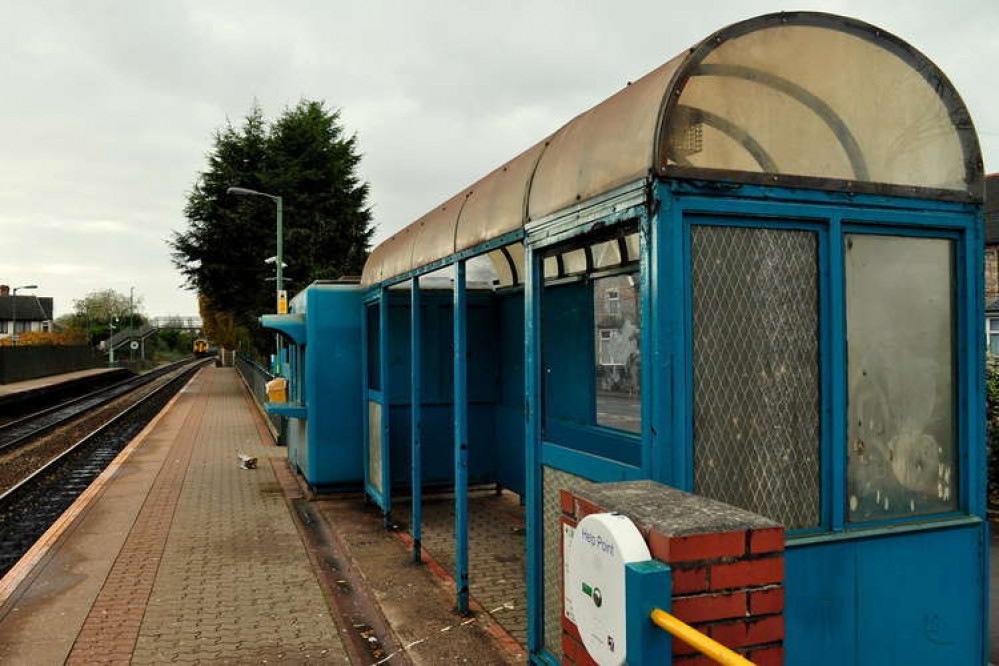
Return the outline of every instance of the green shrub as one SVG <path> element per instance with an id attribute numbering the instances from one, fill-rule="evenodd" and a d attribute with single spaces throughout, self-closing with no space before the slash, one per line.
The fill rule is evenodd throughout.
<path id="1" fill-rule="evenodd" d="M 986 414 L 987 418 L 986 431 L 986 437 L 988 456 L 988 502 L 990 506 L 999 506 L 999 356 L 988 354 L 986 364 Z"/>

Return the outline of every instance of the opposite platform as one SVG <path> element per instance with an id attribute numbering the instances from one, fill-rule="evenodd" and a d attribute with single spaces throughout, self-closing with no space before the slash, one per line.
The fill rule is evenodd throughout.
<path id="1" fill-rule="evenodd" d="M 35 392 L 61 384 L 69 383 L 111 373 L 125 373 L 121 368 L 110 368 L 102 367 L 81 370 L 72 372 L 53 375 L 4 384 L 0 384 L 0 399 L 8 398 L 18 394 Z"/>
<path id="2" fill-rule="evenodd" d="M 183 390 L 129 452 L 124 453 L 102 487 L 77 505 L 78 514 L 31 567 L 11 570 L 24 579 L 0 606 L 0 664 L 220 662 L 319 662 L 348 663 L 339 634 L 268 458 L 283 458 L 284 450 L 274 447 L 232 368 L 206 368 Z M 260 466 L 252 471 L 238 468 L 237 451 L 260 458 Z"/>

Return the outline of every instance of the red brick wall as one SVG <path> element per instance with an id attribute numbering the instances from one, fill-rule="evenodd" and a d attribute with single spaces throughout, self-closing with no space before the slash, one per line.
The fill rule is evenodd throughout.
<path id="1" fill-rule="evenodd" d="M 678 536 L 670 536 L 643 525 L 638 525 L 655 559 L 669 564 L 672 570 L 672 614 L 707 635 L 738 652 L 760 666 L 783 664 L 784 617 L 784 537 L 783 528 L 776 527 Z M 571 666 L 588 666 L 594 663 L 587 653 L 575 625 L 563 615 L 562 663 Z M 563 522 L 574 526 L 587 515 L 608 510 L 563 490 L 560 495 Z M 675 666 L 708 666 L 714 663 L 679 640 L 673 640 L 673 657 Z"/>

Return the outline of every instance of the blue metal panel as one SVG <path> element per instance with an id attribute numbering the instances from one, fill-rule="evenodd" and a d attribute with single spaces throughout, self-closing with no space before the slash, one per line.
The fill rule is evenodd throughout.
<path id="1" fill-rule="evenodd" d="M 307 323 L 310 343 L 300 349 L 303 389 L 302 396 L 309 407 L 307 453 L 310 472 L 306 478 L 310 485 L 318 490 L 351 489 L 360 488 L 363 481 L 362 452 L 365 448 L 363 430 L 365 400 L 357 390 L 362 381 L 361 320 L 360 290 L 354 286 L 336 285 L 314 285 L 307 289 Z"/>
<path id="2" fill-rule="evenodd" d="M 421 349 L 422 311 L 420 281 L 418 276 L 411 280 L 410 323 L 411 346 L 410 350 L 411 368 L 410 402 L 411 406 L 411 484 L 412 506 L 411 513 L 413 548 L 412 556 L 415 563 L 421 562 L 422 542 L 422 450 L 421 414 L 422 404 L 422 374 Z"/>
<path id="3" fill-rule="evenodd" d="M 454 343 L 454 440 L 455 456 L 454 487 L 455 509 L 455 578 L 458 613 L 466 614 L 469 610 L 468 533 L 468 428 L 466 334 L 466 267 L 464 261 L 458 261 L 455 265 L 453 321 Z"/>
<path id="4" fill-rule="evenodd" d="M 840 665 L 897 663 L 918 664 L 986 664 L 984 628 L 988 614 L 982 589 L 989 586 L 982 563 L 986 547 L 987 531 L 984 522 L 959 527 L 898 534 L 882 532 L 856 538 L 789 548 L 786 554 L 785 594 L 786 664 Z"/>
<path id="5" fill-rule="evenodd" d="M 990 583 L 982 578 L 981 556 L 986 547 L 984 543 L 984 525 L 977 528 L 921 533 L 898 538 L 878 538 L 857 543 L 857 587 L 858 665 L 886 664 L 890 662 L 912 664 L 985 664 L 987 660 L 983 643 L 981 626 L 988 614 L 979 591 Z"/>
<path id="6" fill-rule="evenodd" d="M 856 561 L 854 543 L 839 543 L 788 549 L 785 554 L 785 664 L 824 664 L 844 666 L 855 662 L 856 600 Z"/>
<path id="7" fill-rule="evenodd" d="M 494 342 L 494 347 L 498 347 L 498 373 L 499 384 L 496 403 L 494 407 L 494 429 L 495 467 L 496 477 L 502 486 L 522 495 L 525 491 L 524 460 L 525 417 L 524 410 L 524 310 L 523 293 L 519 291 L 496 296 L 497 338 Z"/>
<path id="8" fill-rule="evenodd" d="M 545 438 L 551 440 L 548 423 L 555 420 L 588 425 L 592 422 L 595 398 L 594 365 L 594 348 L 591 328 L 593 303 L 590 286 L 582 281 L 553 287 L 546 287 L 544 292 L 543 317 L 544 402 Z"/>
<path id="9" fill-rule="evenodd" d="M 307 343 L 307 338 L 305 318 L 304 314 L 268 314 L 260 317 L 259 320 L 264 329 L 275 330 L 288 338 L 296 344 L 303 345 Z"/>
<path id="10" fill-rule="evenodd" d="M 541 464 L 566 471 L 596 482 L 611 482 L 641 480 L 648 477 L 640 467 L 624 464 L 615 460 L 579 451 L 574 449 L 545 442 L 541 448 Z"/>

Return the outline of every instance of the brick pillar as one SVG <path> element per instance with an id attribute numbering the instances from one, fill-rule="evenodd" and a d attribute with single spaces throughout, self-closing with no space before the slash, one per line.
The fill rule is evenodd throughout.
<path id="1" fill-rule="evenodd" d="M 561 491 L 562 523 L 573 526 L 587 514 L 614 511 L 630 517 L 644 536 L 654 559 L 669 564 L 672 570 L 672 614 L 760 666 L 783 664 L 784 615 L 784 528 L 753 513 L 649 481 L 591 485 L 590 489 L 574 492 Z M 593 664 L 581 641 L 577 627 L 562 614 L 562 664 L 580 666 Z M 673 640 L 673 657 L 675 666 L 708 666 L 713 663 L 679 640 Z"/>

